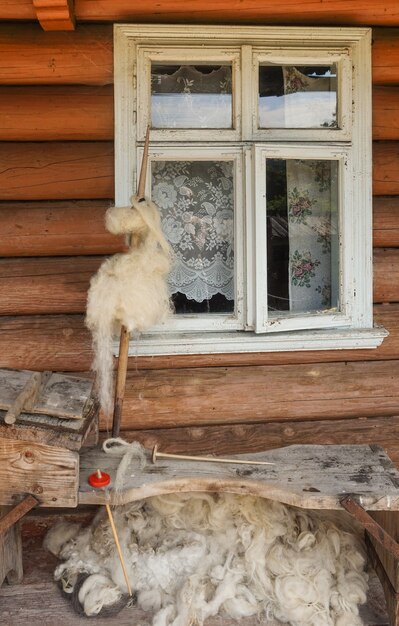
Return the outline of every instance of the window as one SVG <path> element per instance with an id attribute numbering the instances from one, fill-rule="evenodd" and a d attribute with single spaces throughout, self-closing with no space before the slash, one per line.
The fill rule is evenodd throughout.
<path id="1" fill-rule="evenodd" d="M 140 353 L 253 351 L 377 347 L 387 332 L 372 325 L 371 217 L 371 93 L 369 29 L 115 25 L 116 203 L 125 206 L 135 191 L 146 128 L 151 127 L 150 155 L 146 190 L 160 209 L 164 231 L 175 252 L 175 262 L 169 281 L 177 313 L 172 320 L 138 342 Z"/>

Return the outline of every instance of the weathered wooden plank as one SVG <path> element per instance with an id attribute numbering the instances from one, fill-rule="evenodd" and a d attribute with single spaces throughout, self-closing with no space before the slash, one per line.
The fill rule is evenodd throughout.
<path id="1" fill-rule="evenodd" d="M 107 142 L 13 143 L 2 142 L 0 146 L 0 200 L 82 199 L 112 198 L 114 194 L 113 179 L 113 145 Z"/>
<path id="2" fill-rule="evenodd" d="M 399 142 L 374 142 L 373 149 L 373 193 L 375 196 L 384 195 L 399 195 Z"/>
<path id="3" fill-rule="evenodd" d="M 3 257 L 21 257 L 110 254 L 125 250 L 125 239 L 110 234 L 104 227 L 104 215 L 111 202 L 99 200 L 93 201 L 78 201 L 4 202 L 0 204 L 0 230 L 2 234 L 1 251 Z M 373 202 L 374 224 L 374 247 L 399 247 L 399 197 L 390 196 L 386 197 L 375 197 Z"/>
<path id="4" fill-rule="evenodd" d="M 399 85 L 388 87 L 374 87 L 373 92 L 373 140 L 399 140 Z"/>
<path id="5" fill-rule="evenodd" d="M 394 590 L 397 592 L 399 591 L 399 561 L 379 544 L 371 535 L 368 539 L 373 546 L 380 560 Z M 399 516 L 396 515 L 391 511 L 372 512 L 372 516 L 388 533 L 397 542 L 399 538 Z"/>
<path id="6" fill-rule="evenodd" d="M 2 584 L 5 578 L 9 584 L 13 584 L 22 582 L 23 576 L 22 556 L 21 537 L 20 525 L 17 523 L 4 533 L 0 533 L 0 587 Z M 0 507 L 0 515 L 2 512 L 3 507 Z"/>
<path id="7" fill-rule="evenodd" d="M 82 315 L 59 315 L 0 317 L 1 348 L 0 353 L 0 366 L 19 369 L 25 368 L 41 370 L 66 371 L 82 372 L 89 369 L 93 358 L 90 333 L 85 329 Z M 321 362 L 386 360 L 399 358 L 399 305 L 384 305 L 375 307 L 375 320 L 390 332 L 378 349 L 368 349 L 266 353 L 268 352 L 234 354 L 176 355 L 157 357 L 130 357 L 128 365 L 129 369 L 151 369 L 226 366 L 273 365 L 313 363 Z"/>
<path id="8" fill-rule="evenodd" d="M 373 30 L 372 67 L 373 85 L 399 85 L 399 30 L 396 28 L 386 28 L 384 29 L 377 29 Z"/>
<path id="9" fill-rule="evenodd" d="M 92 25 L 85 27 L 81 26 L 75 32 L 44 32 L 38 24 L 10 25 L 2 24 L 0 28 L 0 84 L 6 85 L 31 84 L 70 84 L 105 85 L 113 82 L 113 60 L 112 25 Z"/>
<path id="10" fill-rule="evenodd" d="M 373 198 L 373 243 L 374 247 L 383 247 L 392 248 L 399 247 L 399 197 L 391 196 L 386 197 L 381 196 Z"/>
<path id="11" fill-rule="evenodd" d="M 375 249 L 374 254 L 373 272 L 374 280 L 374 302 L 395 302 L 399 300 L 399 249 L 391 248 L 386 248 L 382 249 Z"/>
<path id="12" fill-rule="evenodd" d="M 322 363 L 310 365 L 279 365 L 267 366 L 191 368 L 177 370 L 128 371 L 122 423 L 124 429 L 164 428 L 182 426 L 304 420 L 339 419 L 362 416 L 369 417 L 383 417 L 399 413 L 399 391 L 395 382 L 399 372 L 399 361 L 384 361 L 341 363 Z M 106 428 L 108 423 L 103 419 L 99 428 Z"/>
<path id="13" fill-rule="evenodd" d="M 92 201 L 82 201 L 34 202 L 4 202 L 0 204 L 0 230 L 2 234 L 1 251 L 3 257 L 82 255 L 112 254 L 126 249 L 123 236 L 111 235 L 104 227 L 104 215 L 111 202 L 102 200 Z M 399 237 L 399 218 L 398 220 L 398 239 Z M 396 231 L 393 223 L 391 230 Z"/>
<path id="14" fill-rule="evenodd" d="M 113 139 L 113 85 L 103 87 L 71 86 L 56 86 L 0 86 L 0 140 L 5 141 L 92 140 L 102 140 Z"/>
<path id="15" fill-rule="evenodd" d="M 77 503 L 77 492 L 79 469 L 79 455 L 75 452 L 61 448 L 53 447 L 38 443 L 17 441 L 7 438 L 0 437 L 0 504 L 5 505 L 14 504 L 13 495 L 18 494 L 32 493 L 39 501 L 39 506 L 64 507 L 75 507 Z"/>
<path id="16" fill-rule="evenodd" d="M 123 484 L 116 494 L 112 485 L 120 458 L 111 457 L 98 449 L 85 452 L 81 455 L 80 467 L 79 502 L 86 504 L 110 502 L 116 504 L 122 504 L 159 494 L 187 491 L 229 492 L 239 494 L 246 493 L 309 509 L 341 509 L 340 500 L 343 493 L 356 496 L 360 504 L 369 510 L 399 510 L 399 472 L 392 464 L 384 451 L 377 446 L 358 445 L 338 446 L 295 446 L 255 454 L 237 455 L 237 461 L 241 459 L 274 463 L 271 465 L 246 466 L 233 464 L 223 464 L 172 459 L 163 459 L 152 464 L 150 451 L 145 467 L 139 471 L 136 463 L 132 463 L 132 472 L 127 473 Z M 103 468 L 111 477 L 110 487 L 100 491 L 92 488 L 88 483 L 88 476 L 95 467 Z"/>
<path id="17" fill-rule="evenodd" d="M 14 314 L 18 311 L 23 314 L 77 313 L 85 311 L 87 294 L 90 279 L 97 270 L 104 257 L 65 257 L 30 259 L 0 260 L 0 311 L 4 314 Z"/>

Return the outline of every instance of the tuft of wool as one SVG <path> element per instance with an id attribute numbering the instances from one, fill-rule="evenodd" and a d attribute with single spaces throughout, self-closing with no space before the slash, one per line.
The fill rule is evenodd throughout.
<path id="1" fill-rule="evenodd" d="M 92 334 L 94 353 L 93 368 L 97 375 L 97 385 L 100 403 L 104 412 L 109 415 L 112 409 L 113 355 L 113 337 L 119 333 L 121 326 L 125 326 L 129 333 L 140 333 L 165 320 L 172 310 L 166 278 L 171 266 L 171 249 L 163 234 L 158 209 L 150 200 L 140 201 L 133 197 L 131 208 L 123 207 L 113 207 L 107 211 L 106 224 L 111 232 L 130 234 L 137 239 L 138 244 L 127 252 L 114 255 L 105 261 L 91 280 L 87 301 L 86 324 Z"/>
<path id="2" fill-rule="evenodd" d="M 342 527 L 325 513 L 303 510 L 255 497 L 226 494 L 191 493 L 162 495 L 115 508 L 114 515 L 130 582 L 140 608 L 153 612 L 153 626 L 188 626 L 193 623 L 202 624 L 209 616 L 224 615 L 237 619 L 253 615 L 281 620 L 295 626 L 361 626 L 357 607 L 366 601 L 367 579 L 364 548 L 361 537 L 344 522 Z M 100 583 L 90 586 L 90 604 L 81 603 L 85 610 L 97 610 L 104 597 L 112 598 L 117 589 L 125 595 L 126 586 L 108 522 L 102 511 L 92 524 L 62 548 L 61 557 L 66 561 L 55 570 L 55 578 L 67 577 L 71 580 L 82 572 L 100 575 Z"/>

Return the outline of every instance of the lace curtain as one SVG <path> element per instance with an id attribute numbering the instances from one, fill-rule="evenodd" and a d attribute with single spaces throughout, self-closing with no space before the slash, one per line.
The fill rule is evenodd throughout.
<path id="1" fill-rule="evenodd" d="M 217 294 L 222 294 L 229 300 L 234 300 L 234 200 L 233 167 L 232 162 L 202 161 L 160 161 L 152 163 L 152 199 L 160 209 L 163 230 L 175 253 L 175 260 L 169 279 L 171 294 L 181 292 L 189 299 L 202 302 Z"/>

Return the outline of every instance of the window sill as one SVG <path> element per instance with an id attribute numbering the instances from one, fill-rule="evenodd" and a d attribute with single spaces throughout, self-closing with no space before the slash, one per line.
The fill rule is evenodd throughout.
<path id="1" fill-rule="evenodd" d="M 256 334 L 252 332 L 204 333 L 165 333 L 159 332 L 141 336 L 131 340 L 129 348 L 129 356 L 154 356 L 184 354 L 210 354 L 233 353 L 272 352 L 319 350 L 364 349 L 370 349 L 377 348 L 389 333 L 385 328 L 376 325 L 372 328 L 358 329 L 337 329 L 307 330 L 285 333 Z M 119 342 L 114 342 L 114 352 L 117 356 Z"/>

